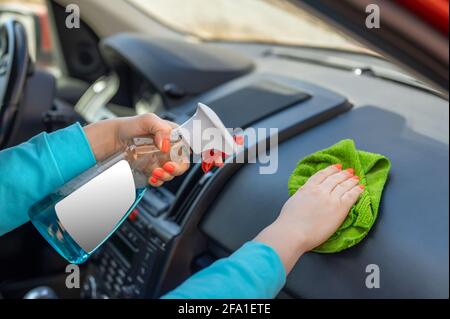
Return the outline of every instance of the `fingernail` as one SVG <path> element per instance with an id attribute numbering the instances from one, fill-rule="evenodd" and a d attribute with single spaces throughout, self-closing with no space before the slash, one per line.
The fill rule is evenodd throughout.
<path id="1" fill-rule="evenodd" d="M 365 188 L 365 186 L 361 184 L 359 186 L 360 189 L 364 190 Z"/>
<path id="2" fill-rule="evenodd" d="M 154 177 L 152 177 L 151 176 L 150 181 L 152 184 L 156 184 L 158 181 L 158 179 Z"/>
<path id="3" fill-rule="evenodd" d="M 169 173 L 173 173 L 175 169 L 174 165 L 173 165 L 170 163 L 165 163 L 163 166 L 164 170 L 168 172 Z"/>
<path id="4" fill-rule="evenodd" d="M 235 135 L 234 137 L 233 135 L 233 138 L 236 144 L 240 145 L 241 147 L 244 143 L 244 137 L 239 135 Z"/>
<path id="5" fill-rule="evenodd" d="M 354 175 L 354 169 L 353 168 L 349 168 L 345 170 L 351 175 Z"/>
<path id="6" fill-rule="evenodd" d="M 355 176 L 352 177 L 352 179 L 359 180 L 360 178 L 359 177 L 355 175 Z"/>
<path id="7" fill-rule="evenodd" d="M 162 142 L 161 151 L 164 153 L 168 153 L 170 149 L 170 140 L 168 138 L 164 138 Z"/>
<path id="8" fill-rule="evenodd" d="M 335 164 L 334 167 L 338 169 L 338 170 L 342 170 L 342 164 Z"/>
<path id="9" fill-rule="evenodd" d="M 152 174 L 152 175 L 157 178 L 161 178 L 164 174 L 164 173 L 163 169 L 159 168 L 155 168 Z"/>

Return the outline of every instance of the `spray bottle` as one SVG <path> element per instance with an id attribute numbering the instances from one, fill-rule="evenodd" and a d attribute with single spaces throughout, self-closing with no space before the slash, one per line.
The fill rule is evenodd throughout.
<path id="1" fill-rule="evenodd" d="M 97 164 L 33 205 L 28 212 L 31 222 L 58 253 L 71 263 L 78 264 L 82 263 L 101 246 L 122 223 L 137 204 L 145 192 L 151 172 L 157 163 L 161 164 L 162 157 L 167 155 L 162 153 L 154 144 L 152 137 L 141 137 L 130 140 L 124 149 L 106 160 Z M 186 122 L 171 132 L 171 156 L 176 155 L 184 159 L 191 149 L 194 154 L 200 154 L 204 151 L 214 149 L 230 155 L 235 151 L 235 144 L 232 136 L 215 113 L 210 108 L 203 104 L 199 104 L 196 113 Z M 202 134 L 209 130 L 207 138 Z"/>

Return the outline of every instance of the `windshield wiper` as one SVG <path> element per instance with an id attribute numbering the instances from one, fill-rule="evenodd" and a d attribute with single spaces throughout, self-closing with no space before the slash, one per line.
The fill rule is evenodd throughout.
<path id="1" fill-rule="evenodd" d="M 272 49 L 265 52 L 264 56 L 269 56 L 314 64 L 343 70 L 351 72 L 359 76 L 368 76 L 382 79 L 400 84 L 409 86 L 446 99 L 446 95 L 430 87 L 424 83 L 398 70 L 391 68 L 389 68 L 377 65 L 371 65 L 358 61 L 351 60 L 339 57 L 313 54 L 308 52 L 289 52 L 277 49 Z M 384 63 L 388 63 L 388 61 L 384 61 Z"/>

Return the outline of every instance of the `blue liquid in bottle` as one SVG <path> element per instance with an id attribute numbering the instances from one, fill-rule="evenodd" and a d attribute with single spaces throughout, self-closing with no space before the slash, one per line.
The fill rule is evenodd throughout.
<path id="1" fill-rule="evenodd" d="M 44 238 L 48 241 L 53 248 L 70 263 L 75 264 L 80 264 L 86 261 L 95 251 L 105 241 L 110 237 L 108 236 L 93 250 L 88 252 L 81 248 L 65 229 L 58 218 L 55 209 L 55 205 L 66 197 L 61 191 L 56 191 L 35 204 L 30 209 L 29 214 L 31 221 Z M 132 211 L 145 193 L 146 188 L 136 189 L 136 200 L 124 215 L 110 235 L 119 227 Z"/>
<path id="2" fill-rule="evenodd" d="M 56 251 L 70 263 L 77 264 L 84 263 L 95 250 L 105 242 L 123 222 L 135 207 L 143 196 L 148 185 L 147 182 L 156 161 L 159 161 L 160 151 L 153 145 L 142 146 L 130 145 L 122 152 L 105 161 L 94 166 L 33 205 L 28 212 L 31 222 Z M 110 173 L 118 164 L 126 168 L 128 184 L 124 192 L 129 194 L 127 202 L 122 211 L 112 208 L 116 213 L 111 225 L 101 228 L 107 223 L 108 215 L 86 216 L 87 210 L 80 209 L 78 214 L 79 207 L 86 207 L 76 201 L 70 206 L 72 222 L 83 221 L 77 231 L 81 230 L 82 236 L 78 235 L 78 242 L 68 230 L 69 225 L 64 226 L 58 214 L 58 205 L 72 194 L 103 173 Z M 88 194 L 88 201 L 89 213 L 95 214 L 95 207 L 99 200 L 107 203 L 113 200 L 106 191 L 102 193 L 103 198 L 95 198 L 98 188 L 91 190 Z M 96 233 L 97 227 L 104 230 L 96 237 L 85 247 L 90 247 L 89 252 L 82 248 L 82 242 Z M 113 181 L 117 184 L 123 184 L 124 179 L 117 178 Z M 104 189 L 111 187 L 109 182 Z"/>

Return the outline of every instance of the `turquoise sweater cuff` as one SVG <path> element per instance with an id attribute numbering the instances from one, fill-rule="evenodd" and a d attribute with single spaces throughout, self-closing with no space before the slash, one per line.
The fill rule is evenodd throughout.
<path id="1" fill-rule="evenodd" d="M 47 139 L 50 149 L 60 173 L 65 183 L 77 176 L 90 167 L 95 165 L 96 161 L 84 131 L 79 123 L 76 123 L 62 130 L 47 135 Z"/>
<path id="2" fill-rule="evenodd" d="M 227 258 L 219 259 L 210 266 L 193 275 L 177 288 L 161 298 L 168 299 L 267 299 L 276 297 L 286 281 L 286 275 L 284 267 L 277 253 L 270 246 L 258 242 L 252 241 L 245 244 L 239 249 Z"/>

